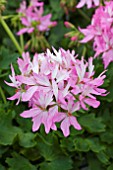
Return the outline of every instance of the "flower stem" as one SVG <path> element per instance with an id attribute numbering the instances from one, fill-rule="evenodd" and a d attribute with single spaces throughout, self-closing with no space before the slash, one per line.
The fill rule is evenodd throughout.
<path id="1" fill-rule="evenodd" d="M 85 19 L 89 22 L 90 22 L 90 18 L 82 11 L 84 10 L 78 9 L 78 13 L 79 11 L 80 15 L 84 17 L 84 19 Z"/>
<path id="2" fill-rule="evenodd" d="M 20 42 L 22 50 L 23 52 L 24 48 L 24 38 L 22 33 L 20 36 Z M 19 25 L 20 30 L 21 29 L 21 25 Z"/>
<path id="3" fill-rule="evenodd" d="M 85 57 L 86 53 L 87 50 L 85 46 L 84 46 L 83 50 L 82 55 L 83 56 Z"/>
<path id="4" fill-rule="evenodd" d="M 2 17 L 1 15 L 0 17 L 0 21 L 5 30 L 14 44 L 16 48 L 20 54 L 21 55 L 22 54 L 22 50 L 16 39 L 8 26 Z"/>
<path id="5" fill-rule="evenodd" d="M 5 105 L 7 103 L 5 95 L 1 87 L 0 88 L 0 93 L 4 102 Z"/>

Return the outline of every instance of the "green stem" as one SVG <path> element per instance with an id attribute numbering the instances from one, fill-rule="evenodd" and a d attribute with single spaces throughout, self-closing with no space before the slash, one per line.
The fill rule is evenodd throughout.
<path id="1" fill-rule="evenodd" d="M 23 52 L 24 48 L 24 44 L 23 35 L 21 33 L 20 38 L 20 42 L 22 50 Z"/>
<path id="2" fill-rule="evenodd" d="M 82 17 L 83 16 L 88 22 L 90 22 L 90 18 L 82 11 L 84 10 L 78 9 L 78 11 Z"/>
<path id="3" fill-rule="evenodd" d="M 7 72 L 2 74 L 1 73 L 0 78 L 7 76 L 9 73 Z"/>
<path id="4" fill-rule="evenodd" d="M 82 55 L 83 56 L 85 57 L 86 53 L 87 50 L 85 46 L 84 46 L 83 50 Z"/>
<path id="5" fill-rule="evenodd" d="M 24 48 L 24 41 L 23 34 L 21 34 L 20 37 L 20 42 L 22 50 L 23 52 Z M 21 25 L 19 27 L 21 30 Z"/>
<path id="6" fill-rule="evenodd" d="M 7 103 L 6 98 L 3 91 L 1 87 L 0 88 L 0 93 L 5 104 Z"/>
<path id="7" fill-rule="evenodd" d="M 22 50 L 16 39 L 8 26 L 2 17 L 0 15 L 0 21 L 5 30 L 14 44 L 21 56 L 22 53 Z"/>
<path id="8" fill-rule="evenodd" d="M 2 17 L 4 20 L 14 17 L 16 15 L 10 15 L 6 16 L 2 16 Z"/>

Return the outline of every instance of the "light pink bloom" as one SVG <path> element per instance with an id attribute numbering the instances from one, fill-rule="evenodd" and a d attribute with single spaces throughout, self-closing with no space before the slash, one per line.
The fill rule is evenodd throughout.
<path id="1" fill-rule="evenodd" d="M 105 6 L 100 6 L 100 7 L 96 9 L 95 14 L 93 16 L 91 23 L 92 24 L 86 27 L 88 28 L 84 29 L 79 29 L 85 36 L 83 40 L 79 41 L 82 43 L 86 43 L 91 40 L 93 41 L 93 48 L 95 52 L 96 52 L 94 57 L 99 57 L 97 56 L 101 55 L 103 60 L 104 66 L 104 68 L 108 68 L 106 67 L 111 63 L 109 62 L 113 62 L 113 54 L 112 56 L 113 50 L 113 11 L 112 13 L 113 7 L 113 1 L 109 1 L 111 2 L 105 2 Z"/>
<path id="2" fill-rule="evenodd" d="M 52 27 L 56 26 L 57 24 L 57 22 L 55 21 L 51 21 L 52 14 L 48 14 L 44 16 L 43 17 L 44 8 L 43 10 L 44 3 L 42 2 L 37 1 L 39 0 L 31 0 L 29 6 L 26 6 L 25 0 L 24 2 L 23 0 L 22 4 L 20 4 L 20 9 L 17 10 L 17 12 L 21 14 L 20 17 L 21 22 L 24 27 L 25 28 L 20 29 L 17 33 L 17 35 L 20 35 L 25 33 L 32 34 L 33 31 L 34 33 L 34 31 L 38 33 L 39 32 L 43 32 L 47 31 Z"/>
<path id="3" fill-rule="evenodd" d="M 82 129 L 80 125 L 77 121 L 76 117 L 72 115 L 72 113 L 78 110 L 79 110 L 80 106 L 79 108 L 79 103 L 77 103 L 79 102 L 75 103 L 70 99 L 66 105 L 62 105 L 61 108 L 64 108 L 62 109 L 66 110 L 66 114 L 65 112 L 60 112 L 58 116 L 54 118 L 55 119 L 53 120 L 58 122 L 62 120 L 61 126 L 61 130 L 62 130 L 65 137 L 66 137 L 70 134 L 69 127 L 72 125 L 75 129 L 80 130 Z"/>
<path id="4" fill-rule="evenodd" d="M 94 78 L 95 72 L 94 70 L 93 59 L 94 58 L 90 57 L 87 63 L 83 56 L 81 60 L 77 59 L 77 56 L 74 51 L 70 52 L 69 50 L 66 51 L 62 48 L 57 51 L 57 50 L 53 48 L 53 52 L 52 54 L 48 48 L 47 52 L 39 54 L 36 53 L 31 60 L 28 52 L 22 54 L 22 58 L 17 61 L 20 72 L 19 76 L 15 74 L 13 66 L 11 66 L 12 76 L 8 76 L 13 83 L 5 83 L 16 89 L 16 93 L 8 99 L 13 100 L 18 99 L 18 104 L 20 100 L 21 101 L 27 101 L 30 109 L 24 112 L 20 115 L 25 118 L 32 118 L 33 125 L 32 128 L 33 131 L 37 131 L 42 123 L 45 128 L 46 133 L 49 133 L 50 129 L 54 130 L 58 129 L 54 123 L 61 122 L 61 129 L 63 132 L 64 136 L 68 136 L 70 133 L 69 127 L 72 125 L 76 130 L 81 130 L 81 127 L 77 121 L 76 114 L 75 112 L 81 109 L 88 110 L 88 105 L 97 108 L 100 104 L 96 97 L 97 96 L 103 96 L 107 95 L 106 90 L 100 87 L 104 82 L 105 77 L 104 73 L 107 71 L 102 72 L 98 77 Z"/>
<path id="5" fill-rule="evenodd" d="M 31 71 L 30 62 L 30 56 L 28 52 L 24 53 L 23 51 L 22 55 L 22 59 L 20 58 L 18 58 L 17 62 L 20 70 L 23 75 L 29 75 L 30 71 Z"/>
<path id="6" fill-rule="evenodd" d="M 38 93 L 38 97 L 34 104 L 34 107 L 31 109 L 27 111 L 23 111 L 25 112 L 21 113 L 21 116 L 25 118 L 30 118 L 31 116 L 33 123 L 33 128 L 32 126 L 33 131 L 37 131 L 42 123 L 44 124 L 46 133 L 49 133 L 51 127 L 52 128 L 53 126 L 53 120 L 52 120 L 55 114 L 57 114 L 58 110 L 58 107 L 56 106 L 51 107 L 48 110 L 47 108 L 50 104 L 50 106 L 54 103 L 52 103 L 53 99 L 52 96 L 54 95 L 50 92 L 51 93 L 46 93 L 46 94 L 41 91 L 39 92 Z"/>

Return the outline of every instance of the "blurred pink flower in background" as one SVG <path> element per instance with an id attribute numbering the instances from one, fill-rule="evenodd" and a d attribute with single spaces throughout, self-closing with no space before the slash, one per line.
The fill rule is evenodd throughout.
<path id="1" fill-rule="evenodd" d="M 87 26 L 87 28 L 83 29 L 79 29 L 85 36 L 83 40 L 81 40 L 81 43 L 86 43 L 91 40 L 93 41 L 93 48 L 95 52 L 96 52 L 94 57 L 96 57 L 100 55 L 101 53 L 103 59 L 104 67 L 107 68 L 107 66 L 111 63 L 109 62 L 113 62 L 113 1 L 109 1 L 111 2 L 105 2 L 105 6 L 100 6 L 100 7 L 96 9 L 95 13 L 92 18 L 91 25 Z"/>
<path id="2" fill-rule="evenodd" d="M 26 1 L 24 1 L 20 4 L 20 8 L 16 11 L 20 14 L 20 18 L 21 22 L 24 27 L 22 29 L 18 30 L 20 31 L 16 34 L 19 35 L 26 33 L 30 34 L 35 31 L 38 32 L 43 32 L 47 31 L 52 27 L 56 26 L 57 24 L 57 22 L 55 21 L 51 21 L 52 14 L 48 14 L 43 16 L 44 8 L 44 3 L 42 2 L 37 1 L 39 0 L 31 0 L 29 6 L 26 5 Z"/>

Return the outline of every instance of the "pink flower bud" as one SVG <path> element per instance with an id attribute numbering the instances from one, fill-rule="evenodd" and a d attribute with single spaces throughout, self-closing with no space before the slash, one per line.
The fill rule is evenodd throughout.
<path id="1" fill-rule="evenodd" d="M 69 22 L 67 21 L 65 21 L 64 24 L 67 28 L 75 28 L 75 26 Z"/>

